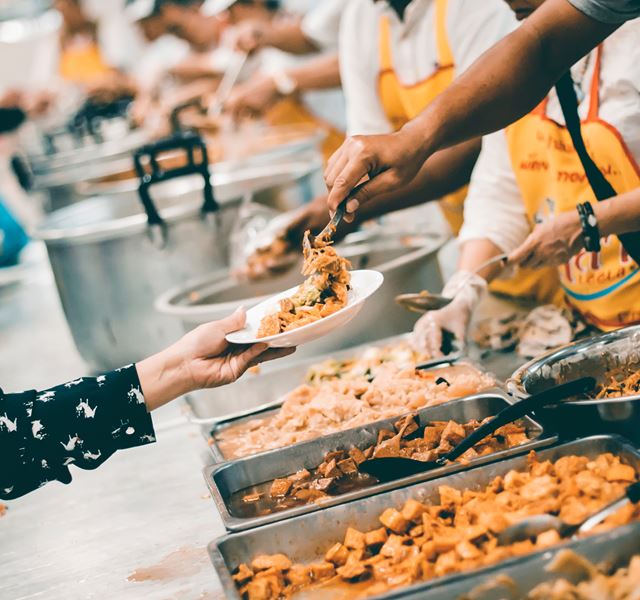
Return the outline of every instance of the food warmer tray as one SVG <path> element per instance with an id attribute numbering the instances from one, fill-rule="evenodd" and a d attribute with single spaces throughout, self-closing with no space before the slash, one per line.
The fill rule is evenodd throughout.
<path id="1" fill-rule="evenodd" d="M 439 477 L 545 447 L 557 442 L 557 437 L 544 436 L 542 427 L 531 418 L 524 418 L 530 441 L 519 446 L 475 459 L 466 464 L 454 463 L 421 475 L 417 475 L 328 498 L 319 504 L 313 503 L 260 517 L 241 517 L 233 514 L 230 504 L 231 495 L 243 489 L 274 479 L 288 476 L 303 468 L 313 469 L 321 464 L 327 452 L 338 450 L 348 450 L 356 446 L 362 450 L 376 443 L 378 432 L 384 429 L 392 429 L 399 416 L 374 423 L 229 462 L 205 468 L 203 474 L 226 528 L 231 531 L 241 531 L 279 521 L 364 497 Z M 421 428 L 430 422 L 452 420 L 462 424 L 474 419 L 480 420 L 494 415 L 509 404 L 509 396 L 499 391 L 483 393 L 417 411 Z"/>
<path id="2" fill-rule="evenodd" d="M 208 551 L 228 599 L 240 599 L 231 574 L 241 563 L 249 563 L 256 555 L 284 552 L 295 562 L 306 563 L 319 560 L 336 540 L 343 540 L 347 527 L 353 527 L 362 531 L 379 527 L 378 517 L 386 508 L 393 507 L 399 509 L 410 497 L 430 504 L 439 500 L 438 488 L 443 484 L 457 489 L 478 489 L 487 485 L 497 476 L 503 476 L 512 469 L 523 470 L 527 468 L 527 455 L 522 455 L 457 473 L 437 479 L 394 490 L 243 532 L 228 534 L 209 544 Z M 593 459 L 604 453 L 613 453 L 640 472 L 640 452 L 620 436 L 593 436 L 541 450 L 538 454 L 540 460 L 556 460 L 567 455 L 581 455 Z M 384 599 L 413 597 L 424 598 L 426 592 L 471 576 L 475 579 L 494 571 L 496 567 L 486 567 L 475 571 L 438 578 L 377 596 Z M 498 563 L 502 570 L 549 555 L 549 551 L 545 550 Z M 450 600 L 453 596 L 444 596 Z"/>
<path id="3" fill-rule="evenodd" d="M 594 376 L 599 383 L 604 383 L 606 374 L 610 371 L 625 367 L 634 370 L 640 369 L 640 326 L 632 326 L 599 335 L 564 346 L 529 362 L 514 372 L 507 382 L 507 390 L 517 398 L 526 397 L 567 381 L 584 376 Z M 540 410 L 536 414 L 540 421 L 557 431 L 562 437 L 571 438 L 604 433 L 623 435 L 635 443 L 640 445 L 640 394 L 618 398 L 574 400 Z"/>
<path id="4" fill-rule="evenodd" d="M 387 598 L 396 598 L 404 600 L 518 600 L 539 584 L 562 578 L 573 581 L 571 577 L 546 571 L 546 569 L 560 549 L 537 553 L 521 560 L 513 559 L 496 566 L 484 569 L 476 575 L 452 577 L 448 584 L 440 585 L 427 591 L 416 586 L 405 589 L 404 593 L 388 594 Z M 635 522 L 602 534 L 565 544 L 562 549 L 569 549 L 585 557 L 593 563 L 614 570 L 627 566 L 632 557 L 640 553 L 640 522 Z M 501 584 L 505 577 L 514 582 L 515 586 Z"/>
<path id="5" fill-rule="evenodd" d="M 252 410 L 250 409 L 216 421 L 213 426 L 203 431 L 214 460 L 214 464 L 228 462 L 218 444 L 217 437 L 221 431 L 230 427 L 242 424 L 255 419 L 264 419 L 276 414 L 283 403 L 286 395 L 303 382 L 304 375 L 307 371 L 308 366 L 322 362 L 322 358 L 311 361 L 300 373 L 297 366 L 290 367 L 292 371 L 299 373 L 298 383 L 287 385 L 287 381 L 291 382 L 292 379 L 287 378 L 288 369 L 268 374 L 274 376 L 279 375 L 280 383 L 285 390 L 280 394 L 278 398 L 264 404 Z M 498 382 L 495 386 L 484 392 L 498 392 L 507 401 L 514 402 L 513 398 L 504 393 Z M 433 368 L 447 367 L 459 361 L 455 357 L 445 362 L 440 361 Z M 482 367 L 470 360 L 464 358 L 464 361 L 483 373 L 488 373 Z M 356 349 L 345 352 L 345 356 L 351 356 Z M 256 387 L 261 387 L 258 380 L 256 380 Z M 401 417 L 404 413 L 400 413 L 394 420 Z"/>

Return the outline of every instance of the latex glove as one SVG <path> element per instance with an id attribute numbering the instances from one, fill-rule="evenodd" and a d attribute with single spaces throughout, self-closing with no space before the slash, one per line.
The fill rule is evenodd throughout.
<path id="1" fill-rule="evenodd" d="M 452 302 L 440 310 L 427 312 L 415 324 L 412 336 L 412 344 L 418 350 L 426 353 L 433 357 L 442 356 L 443 330 L 450 331 L 463 346 L 466 342 L 467 334 L 472 315 L 478 303 L 487 289 L 487 282 L 481 276 L 465 271 L 458 271 L 447 283 L 443 290 L 443 295 L 455 298 Z"/>
<path id="2" fill-rule="evenodd" d="M 235 313 L 225 319 L 204 324 L 187 334 L 173 346 L 141 362 L 136 365 L 148 409 L 153 410 L 175 398 L 198 389 L 219 387 L 234 382 L 250 368 L 258 364 L 292 354 L 296 349 L 271 349 L 265 344 L 243 345 L 239 346 L 230 344 L 226 341 L 225 336 L 244 327 L 247 315 L 243 309 L 238 309 Z"/>
<path id="3" fill-rule="evenodd" d="M 566 263 L 569 259 L 583 249 L 583 243 L 581 224 L 577 210 L 560 214 L 537 226 L 521 246 L 514 251 L 509 257 L 510 263 L 529 268 L 541 268 L 549 266 L 559 266 Z"/>

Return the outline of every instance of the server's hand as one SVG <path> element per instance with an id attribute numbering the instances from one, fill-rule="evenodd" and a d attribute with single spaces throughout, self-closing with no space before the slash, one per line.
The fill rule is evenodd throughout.
<path id="1" fill-rule="evenodd" d="M 349 137 L 329 160 L 325 173 L 325 181 L 329 189 L 328 206 L 330 211 L 335 211 L 340 203 L 347 198 L 352 198 L 347 206 L 347 219 L 362 205 L 378 195 L 391 192 L 413 180 L 426 159 L 423 155 L 419 141 L 415 139 L 411 128 L 406 128 L 394 133 L 386 135 L 360 136 Z"/>
<path id="2" fill-rule="evenodd" d="M 439 310 L 426 313 L 415 324 L 411 340 L 413 345 L 416 349 L 433 357 L 442 357 L 443 334 L 445 330 L 451 333 L 461 345 L 466 344 L 468 330 L 472 315 L 479 301 L 487 288 L 487 282 L 481 277 L 466 271 L 458 271 L 449 281 L 443 290 L 443 295 L 455 298 L 450 304 Z"/>
<path id="3" fill-rule="evenodd" d="M 570 258 L 578 253 L 584 246 L 580 221 L 577 211 L 570 211 L 558 215 L 537 226 L 521 246 L 509 255 L 509 262 L 528 268 L 543 268 L 549 266 L 559 266 L 566 263 Z"/>

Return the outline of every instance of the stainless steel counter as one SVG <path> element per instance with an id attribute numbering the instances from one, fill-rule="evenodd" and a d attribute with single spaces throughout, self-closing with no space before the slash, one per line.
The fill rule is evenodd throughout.
<path id="1" fill-rule="evenodd" d="M 196 428 L 184 424 L 179 403 L 154 414 L 159 443 L 118 453 L 96 471 L 73 470 L 74 481 L 68 486 L 53 483 L 23 498 L 8 503 L 9 509 L 0 519 L 0 600 L 15 600 L 40 598 L 69 600 L 99 598 L 176 600 L 181 599 L 217 600 L 225 598 L 206 553 L 206 544 L 223 533 L 224 529 L 202 479 L 204 444 Z M 74 347 L 61 310 L 45 257 L 37 248 L 24 282 L 18 285 L 0 288 L 0 384 L 6 391 L 49 386 L 85 373 L 86 369 Z"/>

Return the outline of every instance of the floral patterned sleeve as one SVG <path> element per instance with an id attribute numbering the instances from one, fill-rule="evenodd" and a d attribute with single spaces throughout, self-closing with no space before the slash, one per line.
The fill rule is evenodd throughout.
<path id="1" fill-rule="evenodd" d="M 135 366 L 131 365 L 95 378 L 81 378 L 41 392 L 31 391 L 14 394 L 3 394 L 0 389 L 0 499 L 16 498 L 55 480 L 65 483 L 71 482 L 70 464 L 85 469 L 95 469 L 118 450 L 155 442 L 155 434 L 151 418 L 147 410 Z"/>

